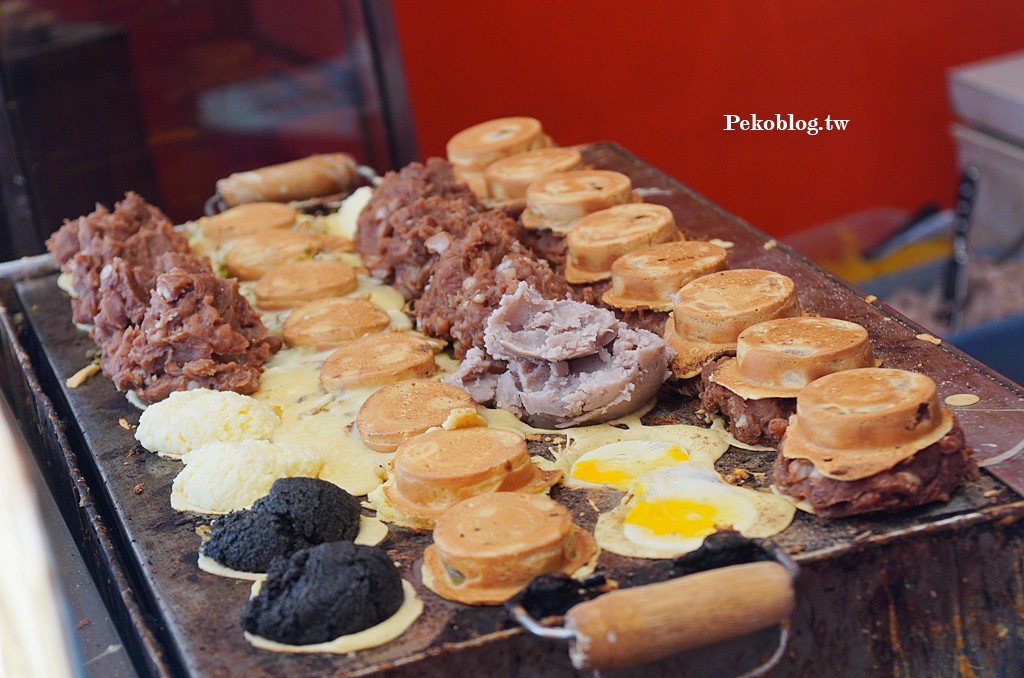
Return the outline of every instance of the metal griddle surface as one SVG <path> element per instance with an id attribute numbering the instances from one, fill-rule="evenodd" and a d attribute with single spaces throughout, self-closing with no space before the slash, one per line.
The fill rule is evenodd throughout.
<path id="1" fill-rule="evenodd" d="M 49 394 L 66 415 L 72 447 L 99 493 L 109 499 L 110 523 L 120 532 L 121 557 L 135 573 L 150 610 L 152 630 L 166 643 L 172 669 L 179 666 L 193 676 L 266 676 L 343 675 L 404 667 L 415 671 L 442 670 L 447 657 L 483 649 L 485 661 L 508 661 L 501 651 L 514 641 L 521 643 L 517 661 L 528 667 L 531 657 L 521 655 L 521 647 L 545 648 L 545 641 L 522 637 L 499 608 L 472 608 L 444 601 L 422 587 L 418 573 L 420 556 L 430 534 L 394 527 L 383 546 L 401 567 L 402 575 L 416 584 L 427 609 L 406 635 L 383 647 L 348 656 L 276 654 L 253 649 L 243 639 L 238 620 L 251 585 L 199 572 L 195 563 L 200 540 L 194 528 L 208 523 L 207 517 L 173 512 L 169 506 L 170 485 L 181 464 L 144 452 L 132 436 L 140 413 L 100 375 L 76 389 L 65 388 L 63 380 L 87 364 L 95 347 L 86 334 L 71 325 L 68 298 L 57 290 L 55 273 L 18 281 L 15 286 L 29 323 L 29 331 L 42 356 L 36 370 L 52 373 L 55 393 Z M 625 172 L 648 201 L 671 207 L 682 230 L 693 238 L 720 238 L 735 243 L 729 254 L 729 266 L 768 268 L 794 278 L 803 307 L 812 312 L 855 321 L 866 327 L 885 366 L 920 371 L 937 380 L 941 398 L 966 391 L 981 396 L 979 404 L 956 411 L 977 459 L 984 460 L 1008 450 L 1024 438 L 1024 411 L 1020 388 L 947 345 L 937 346 L 915 338 L 920 330 L 879 303 L 867 303 L 860 293 L 613 144 L 600 142 L 585 148 L 585 159 L 595 166 Z M 998 464 L 960 490 L 952 500 L 895 516 L 824 523 L 803 513 L 775 540 L 805 561 L 826 559 L 870 543 L 887 543 L 927 526 L 1008 506 L 1024 495 L 1024 459 L 1016 457 Z M 603 553 L 599 565 L 627 587 L 659 579 L 665 572 L 664 562 L 635 560 Z M 617 502 L 618 493 L 556 490 L 553 496 L 567 503 L 582 526 L 593 527 L 597 508 L 609 508 Z M 667 395 L 646 419 L 647 423 L 693 421 L 693 404 Z M 732 449 L 719 462 L 720 468 L 742 467 L 759 475 L 770 471 L 772 455 Z"/>

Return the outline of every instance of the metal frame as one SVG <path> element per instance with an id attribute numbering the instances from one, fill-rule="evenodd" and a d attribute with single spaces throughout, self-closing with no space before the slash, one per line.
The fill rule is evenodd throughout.
<path id="1" fill-rule="evenodd" d="M 0 252 L 0 259 L 12 259 L 39 253 L 44 246 L 36 225 L 38 212 L 29 183 L 24 147 L 16 141 L 22 136 L 17 103 L 8 99 L 10 84 L 6 68 L 0 67 L 0 109 L 6 113 L 0 116 L 0 210 L 0 228 L 3 232 L 0 243 L 5 246 L 5 251 Z"/>

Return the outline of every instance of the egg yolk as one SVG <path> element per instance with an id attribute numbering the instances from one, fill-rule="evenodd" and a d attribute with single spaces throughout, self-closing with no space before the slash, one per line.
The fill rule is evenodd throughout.
<path id="1" fill-rule="evenodd" d="M 732 524 L 732 520 L 727 516 L 723 516 L 718 506 L 689 499 L 668 499 L 650 502 L 640 501 L 631 509 L 623 522 L 645 528 L 657 536 L 676 534 L 691 537 L 703 537 L 714 533 L 717 525 Z"/>
<path id="2" fill-rule="evenodd" d="M 632 459 L 622 456 L 607 458 L 582 459 L 576 462 L 572 470 L 572 476 L 586 482 L 616 486 L 621 486 L 627 484 L 642 472 L 689 460 L 689 455 L 677 446 L 671 446 L 661 455 L 654 458 L 640 459 Z"/>

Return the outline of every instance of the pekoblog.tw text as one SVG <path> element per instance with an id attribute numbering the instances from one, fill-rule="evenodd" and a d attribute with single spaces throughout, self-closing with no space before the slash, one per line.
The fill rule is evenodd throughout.
<path id="1" fill-rule="evenodd" d="M 813 136 L 822 131 L 847 131 L 850 120 L 834 118 L 828 114 L 823 120 L 817 117 L 808 119 L 798 118 L 792 113 L 785 115 L 777 113 L 772 117 L 759 117 L 755 114 L 750 114 L 746 117 L 734 114 L 726 114 L 724 131 L 799 131 Z"/>

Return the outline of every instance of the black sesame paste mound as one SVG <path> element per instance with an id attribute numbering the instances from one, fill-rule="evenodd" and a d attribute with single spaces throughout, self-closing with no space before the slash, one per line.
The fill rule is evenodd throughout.
<path id="1" fill-rule="evenodd" d="M 247 602 L 240 620 L 245 632 L 270 640 L 291 645 L 307 645 L 325 642 L 375 626 L 392 616 L 402 605 L 404 596 L 402 582 L 398 571 L 385 552 L 376 548 L 340 541 L 322 544 L 274 561 L 258 595 Z"/>
<path id="2" fill-rule="evenodd" d="M 259 573 L 266 572 L 274 557 L 287 556 L 299 550 L 327 542 L 354 539 L 359 531 L 360 508 L 358 500 L 343 489 L 329 482 L 315 478 L 279 478 L 272 486 L 269 494 L 257 500 L 250 509 L 233 512 L 214 521 L 210 538 L 203 548 L 203 554 L 223 565 L 238 571 Z"/>

